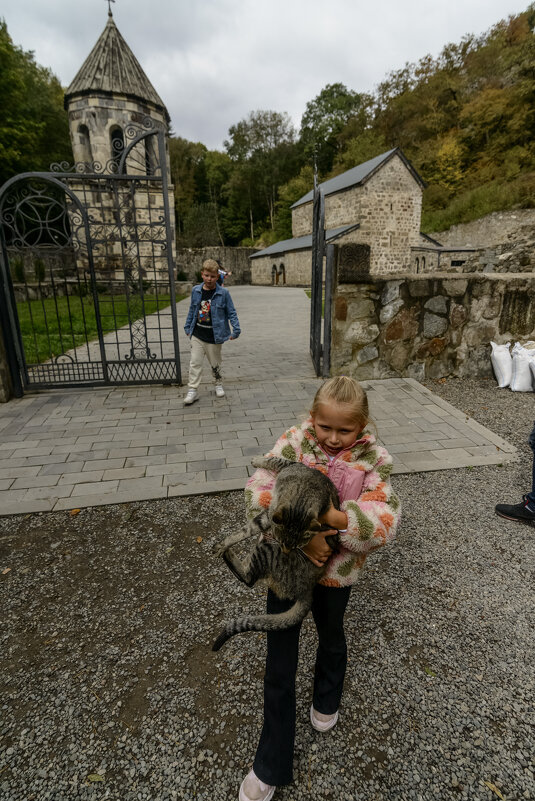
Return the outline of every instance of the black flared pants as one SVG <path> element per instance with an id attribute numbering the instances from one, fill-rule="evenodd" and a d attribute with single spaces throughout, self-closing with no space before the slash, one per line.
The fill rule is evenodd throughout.
<path id="1" fill-rule="evenodd" d="M 287 630 L 268 633 L 266 667 L 264 679 L 264 722 L 253 768 L 259 779 L 268 784 L 278 786 L 292 782 L 296 713 L 296 699 L 295 684 L 301 623 Z M 316 711 L 325 714 L 333 714 L 339 708 L 347 662 L 347 650 L 343 624 L 345 611 L 349 598 L 351 587 L 335 588 L 316 584 L 312 609 L 319 641 L 316 657 L 314 677 L 313 704 Z M 267 612 L 271 614 L 285 611 L 293 604 L 278 599 L 270 589 L 267 598 Z"/>

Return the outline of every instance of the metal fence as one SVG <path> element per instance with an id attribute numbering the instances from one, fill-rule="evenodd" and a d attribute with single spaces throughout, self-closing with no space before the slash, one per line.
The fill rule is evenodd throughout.
<path id="1" fill-rule="evenodd" d="M 39 387 L 173 382 L 181 383 L 173 253 L 173 227 L 171 218 L 165 136 L 148 118 L 141 128 L 129 127 L 108 164 L 53 165 L 49 173 L 24 173 L 9 180 L 0 190 L 0 306 L 5 318 L 3 327 L 16 362 L 12 367 L 16 392 Z"/>

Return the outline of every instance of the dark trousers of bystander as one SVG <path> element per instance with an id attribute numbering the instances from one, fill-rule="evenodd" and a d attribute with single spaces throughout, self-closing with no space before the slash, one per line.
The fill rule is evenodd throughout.
<path id="1" fill-rule="evenodd" d="M 531 492 L 528 493 L 528 497 L 531 502 L 535 504 L 535 422 L 533 428 L 529 437 L 529 444 L 533 452 L 532 480 L 532 487 Z"/>
<path id="2" fill-rule="evenodd" d="M 264 679 L 264 721 L 253 769 L 258 778 L 266 784 L 278 786 L 292 782 L 296 713 L 296 698 L 295 685 L 301 624 L 286 630 L 268 633 L 266 667 Z M 337 588 L 315 585 L 312 611 L 319 639 L 314 676 L 313 704 L 316 711 L 325 714 L 333 714 L 339 707 L 347 663 L 347 649 L 343 625 L 344 616 L 349 598 L 351 587 Z M 271 614 L 283 612 L 290 608 L 291 602 L 281 600 L 269 589 L 267 600 L 267 612 Z"/>

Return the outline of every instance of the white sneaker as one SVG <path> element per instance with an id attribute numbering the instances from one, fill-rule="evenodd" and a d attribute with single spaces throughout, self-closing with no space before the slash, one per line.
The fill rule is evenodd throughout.
<path id="1" fill-rule="evenodd" d="M 194 401 L 198 400 L 198 393 L 196 389 L 188 389 L 188 391 L 184 399 L 184 405 L 189 405 L 193 403 Z"/>
<path id="2" fill-rule="evenodd" d="M 277 787 L 263 783 L 256 775 L 252 769 L 242 783 L 239 792 L 239 801 L 270 801 Z"/>
<path id="3" fill-rule="evenodd" d="M 312 705 L 310 709 L 310 721 L 314 729 L 321 732 L 326 732 L 335 726 L 338 720 L 339 715 L 338 711 L 331 715 L 327 715 L 317 712 Z"/>
<path id="4" fill-rule="evenodd" d="M 221 398 L 225 396 L 225 392 L 223 386 L 220 384 L 216 384 L 215 389 L 216 397 Z"/>

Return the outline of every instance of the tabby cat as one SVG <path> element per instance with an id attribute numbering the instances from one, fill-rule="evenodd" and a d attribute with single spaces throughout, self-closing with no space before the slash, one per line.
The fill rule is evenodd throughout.
<path id="1" fill-rule="evenodd" d="M 319 521 L 319 517 L 327 512 L 332 505 L 339 510 L 339 498 L 336 488 L 328 477 L 319 471 L 302 464 L 276 457 L 253 458 L 252 465 L 278 473 L 269 508 L 249 522 L 246 529 L 225 539 L 218 552 L 239 580 L 251 588 L 259 579 L 265 579 L 274 593 L 281 599 L 293 600 L 294 604 L 288 611 L 278 614 L 240 617 L 227 622 L 215 641 L 211 649 L 216 652 L 233 635 L 247 631 L 270 631 L 286 629 L 300 622 L 311 608 L 313 588 L 326 568 L 314 565 L 302 551 L 315 533 L 326 528 Z M 254 535 L 264 535 L 243 562 L 233 553 L 233 546 Z M 325 538 L 335 551 L 339 543 L 339 534 Z"/>

